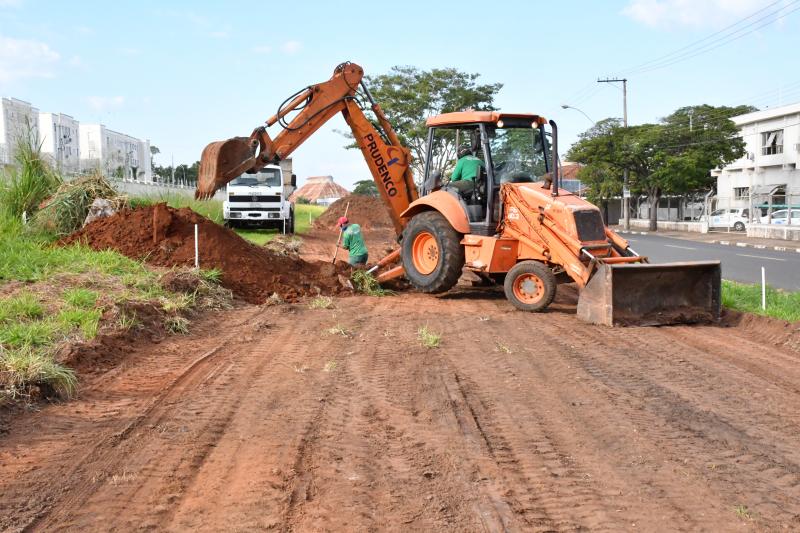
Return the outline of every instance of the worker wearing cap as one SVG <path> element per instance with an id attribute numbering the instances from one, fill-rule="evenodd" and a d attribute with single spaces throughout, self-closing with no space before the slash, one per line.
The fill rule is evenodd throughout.
<path id="1" fill-rule="evenodd" d="M 483 161 L 477 157 L 474 156 L 472 150 L 465 146 L 458 149 L 458 160 L 450 179 L 450 185 L 454 186 L 461 193 L 466 193 L 471 192 L 474 188 L 476 180 L 483 165 Z"/>
<path id="2" fill-rule="evenodd" d="M 338 221 L 338 225 L 341 229 L 343 234 L 342 247 L 348 251 L 348 263 L 353 266 L 366 264 L 368 257 L 368 251 L 362 235 L 360 226 L 357 224 L 351 224 L 346 217 L 340 217 Z"/>

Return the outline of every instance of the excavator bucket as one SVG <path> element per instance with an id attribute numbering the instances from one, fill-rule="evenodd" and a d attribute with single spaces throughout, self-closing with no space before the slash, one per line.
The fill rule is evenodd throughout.
<path id="1" fill-rule="evenodd" d="M 646 326 L 715 321 L 720 318 L 721 292 L 721 269 L 719 261 L 702 262 L 684 262 L 660 264 L 599 264 L 596 272 L 580 293 L 577 310 L 578 317 L 583 321 L 610 326 L 617 325 L 639 325 Z"/>
<path id="2" fill-rule="evenodd" d="M 198 176 L 198 184 L 195 194 L 196 198 L 210 198 L 219 189 L 252 166 L 254 162 L 254 149 L 249 138 L 245 137 L 235 137 L 224 141 L 214 142 L 207 145 L 202 153 Z"/>

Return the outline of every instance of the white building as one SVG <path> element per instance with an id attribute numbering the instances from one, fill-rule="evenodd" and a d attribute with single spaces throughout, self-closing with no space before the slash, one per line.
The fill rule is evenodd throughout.
<path id="1" fill-rule="evenodd" d="M 787 204 L 800 205 L 800 171 L 797 166 L 800 159 L 800 102 L 738 116 L 731 118 L 739 127 L 746 146 L 746 155 L 722 169 L 714 171 L 717 176 L 717 207 L 722 208 L 735 207 L 744 208 L 753 207 L 753 218 L 765 213 L 765 206 L 770 205 L 777 209 L 785 208 Z"/>
<path id="2" fill-rule="evenodd" d="M 0 105 L 0 166 L 7 165 L 12 163 L 18 139 L 22 138 L 30 132 L 34 139 L 38 139 L 38 128 L 39 124 L 38 109 L 27 102 L 13 98 L 2 98 Z"/>
<path id="3" fill-rule="evenodd" d="M 79 154 L 79 122 L 69 115 L 57 113 L 39 113 L 39 140 L 42 144 L 42 152 L 48 154 L 52 157 L 55 166 L 61 173 L 69 175 L 80 173 Z"/>
<path id="4" fill-rule="evenodd" d="M 149 140 L 142 141 L 128 135 L 111 130 L 100 124 L 79 124 L 80 163 L 82 170 L 98 168 L 109 176 L 125 179 L 133 179 L 146 182 L 152 182 L 151 157 Z"/>

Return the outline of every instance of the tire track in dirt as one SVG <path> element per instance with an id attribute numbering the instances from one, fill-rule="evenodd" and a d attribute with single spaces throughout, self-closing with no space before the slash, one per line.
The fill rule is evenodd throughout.
<path id="1" fill-rule="evenodd" d="M 9 458 L 23 456 L 28 458 L 16 472 L 4 468 L 12 461 L 2 460 L 4 475 L 0 477 L 0 490 L 4 495 L 0 504 L 0 528 L 22 529 L 27 523 L 29 528 L 46 519 L 51 508 L 69 496 L 70 492 L 86 481 L 88 465 L 103 459 L 112 448 L 122 441 L 141 424 L 145 417 L 174 386 L 178 386 L 194 371 L 216 355 L 215 350 L 207 350 L 207 340 L 196 342 L 174 338 L 157 346 L 162 358 L 143 357 L 135 353 L 121 365 L 126 370 L 112 369 L 107 383 L 104 375 L 92 376 L 82 389 L 78 400 L 65 404 L 48 406 L 43 411 L 21 420 L 13 430 L 13 438 L 0 442 L 0 457 Z M 249 311 L 223 313 L 215 325 L 224 324 L 234 330 L 249 319 Z M 206 353 L 193 361 L 191 347 L 199 349 L 205 343 L 206 348 L 196 353 Z M 198 325 L 197 338 L 202 339 L 206 322 Z M 188 344 L 185 351 L 174 348 L 182 344 Z M 101 391 L 104 386 L 109 388 L 104 395 Z"/>
<path id="2" fill-rule="evenodd" d="M 759 434 L 752 435 L 742 423 L 757 420 L 760 407 L 747 403 L 746 396 L 734 395 L 718 381 L 732 379 L 730 372 L 713 373 L 688 361 L 693 355 L 692 350 L 684 350 L 659 330 L 651 328 L 618 330 L 591 328 L 578 332 L 570 331 L 569 342 L 563 341 L 569 329 L 559 324 L 562 335 L 545 334 L 547 342 L 560 344 L 566 354 L 603 387 L 610 400 L 622 410 L 627 410 L 639 437 L 657 444 L 656 456 L 664 456 L 685 479 L 674 481 L 685 485 L 687 478 L 694 479 L 697 491 L 704 485 L 714 487 L 714 491 L 699 498 L 707 507 L 715 508 L 721 517 L 730 519 L 736 506 L 745 503 L 757 512 L 761 521 L 787 524 L 797 521 L 797 465 L 791 458 L 797 449 L 780 443 L 794 440 L 793 433 L 761 432 L 764 428 L 758 423 Z M 701 508 L 686 515 L 703 516 Z M 666 487 L 666 493 L 676 493 L 672 487 Z M 737 349 L 734 340 L 729 349 Z"/>
<path id="3" fill-rule="evenodd" d="M 471 320 L 463 320 L 452 334 L 473 337 L 478 349 L 485 355 L 481 358 L 463 358 L 456 355 L 448 359 L 459 368 L 456 377 L 460 390 L 496 461 L 509 480 L 508 487 L 516 491 L 514 495 L 519 501 L 518 512 L 526 514 L 530 526 L 539 529 L 573 530 L 585 527 L 595 530 L 613 530 L 619 527 L 621 517 L 608 515 L 609 503 L 618 492 L 596 484 L 593 476 L 587 474 L 587 468 L 572 457 L 555 429 L 563 425 L 563 420 L 551 421 L 517 379 L 520 369 L 512 366 L 508 347 L 504 350 L 500 349 L 493 338 L 478 334 L 475 330 L 489 331 L 491 327 L 480 327 Z M 529 382 L 527 386 L 545 387 L 547 383 Z"/>

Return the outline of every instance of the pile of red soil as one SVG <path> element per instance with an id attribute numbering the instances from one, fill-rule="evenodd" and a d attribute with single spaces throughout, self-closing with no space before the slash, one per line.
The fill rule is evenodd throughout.
<path id="1" fill-rule="evenodd" d="M 348 275 L 349 270 L 346 265 L 334 265 L 323 262 L 309 262 L 293 257 L 280 255 L 246 241 L 234 232 L 217 224 L 187 208 L 174 209 L 162 204 L 134 209 L 125 209 L 110 217 L 96 220 L 61 241 L 63 245 L 80 242 L 96 250 L 113 249 L 129 257 L 143 260 L 150 264 L 161 266 L 194 265 L 194 225 L 198 224 L 200 267 L 206 269 L 217 268 L 222 271 L 222 284 L 240 297 L 252 303 L 262 303 L 275 292 L 289 302 L 306 295 L 335 294 L 346 290 L 340 280 L 340 274 Z"/>
<path id="2" fill-rule="evenodd" d="M 392 221 L 386 206 L 381 198 L 354 194 L 336 200 L 323 214 L 315 220 L 314 225 L 319 228 L 335 228 L 339 218 L 344 215 L 348 203 L 347 217 L 351 222 L 359 224 L 364 229 L 387 227 L 392 227 Z"/>

